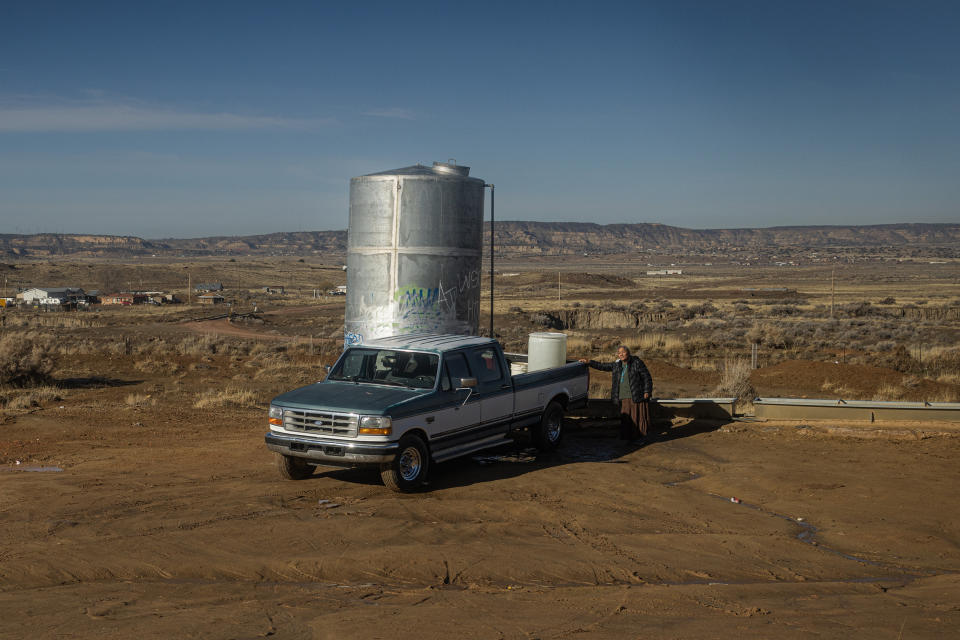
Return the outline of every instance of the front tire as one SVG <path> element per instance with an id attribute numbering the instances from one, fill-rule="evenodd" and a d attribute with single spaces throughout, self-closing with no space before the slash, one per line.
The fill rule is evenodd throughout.
<path id="1" fill-rule="evenodd" d="M 551 451 L 557 448 L 561 441 L 563 434 L 563 417 L 564 411 L 562 405 L 553 400 L 546 408 L 542 416 L 540 424 L 533 428 L 533 440 L 536 447 L 541 451 Z"/>
<path id="2" fill-rule="evenodd" d="M 288 480 L 300 480 L 305 479 L 313 475 L 315 467 L 306 462 L 304 459 L 277 453 L 277 469 L 281 478 Z"/>
<path id="3" fill-rule="evenodd" d="M 398 492 L 411 492 L 417 489 L 425 482 L 429 468 L 429 452 L 425 443 L 418 435 L 406 435 L 400 439 L 398 453 L 392 462 L 381 465 L 380 475 L 385 485 L 392 490 Z"/>

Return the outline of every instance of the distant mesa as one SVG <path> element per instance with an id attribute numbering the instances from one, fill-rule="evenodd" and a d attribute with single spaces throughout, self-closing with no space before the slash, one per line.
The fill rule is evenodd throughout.
<path id="1" fill-rule="evenodd" d="M 690 229 L 655 223 L 607 224 L 560 222 L 504 221 L 496 224 L 497 253 L 504 256 L 607 255 L 640 252 L 660 252 L 728 255 L 741 251 L 802 250 L 823 250 L 840 248 L 906 251 L 911 254 L 950 258 L 960 257 L 960 224 L 934 224 L 912 223 L 853 226 L 799 226 L 729 229 Z M 17 260 L 54 256 L 113 257 L 156 256 L 160 257 L 257 256 L 343 256 L 346 252 L 347 230 L 282 232 L 249 236 L 219 236 L 184 239 L 170 238 L 150 240 L 137 237 L 84 234 L 38 234 L 28 235 L 0 234 L 0 259 Z"/>

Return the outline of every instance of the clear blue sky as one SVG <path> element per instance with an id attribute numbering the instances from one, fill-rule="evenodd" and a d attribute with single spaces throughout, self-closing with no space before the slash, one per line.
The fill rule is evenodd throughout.
<path id="1" fill-rule="evenodd" d="M 62 2 L 3 0 L 0 4 L 0 233 L 52 232 L 129 234 L 158 238 L 346 228 L 350 177 L 449 157 L 472 167 L 472 174 L 497 185 L 497 219 L 614 223 L 655 222 L 693 228 L 960 221 L 960 3 L 953 1 L 677 1 L 623 3 L 505 2 Z"/>

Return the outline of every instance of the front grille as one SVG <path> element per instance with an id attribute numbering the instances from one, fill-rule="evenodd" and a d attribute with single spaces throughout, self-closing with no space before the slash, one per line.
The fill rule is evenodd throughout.
<path id="1" fill-rule="evenodd" d="M 283 409 L 283 425 L 286 430 L 307 433 L 315 435 L 323 435 L 353 437 L 357 435 L 359 417 L 355 414 L 346 414 L 290 409 Z"/>

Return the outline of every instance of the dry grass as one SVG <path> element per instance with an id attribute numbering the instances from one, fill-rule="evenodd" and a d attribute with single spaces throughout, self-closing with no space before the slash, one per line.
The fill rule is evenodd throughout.
<path id="1" fill-rule="evenodd" d="M 636 339 L 636 349 L 642 352 L 679 352 L 684 350 L 685 341 L 680 338 L 680 337 L 666 334 L 663 330 L 650 331 L 640 332 Z"/>
<path id="2" fill-rule="evenodd" d="M 249 406 L 254 405 L 258 402 L 258 395 L 255 391 L 234 385 L 221 390 L 213 389 L 197 394 L 193 406 L 198 409 L 216 408 L 231 405 Z"/>
<path id="3" fill-rule="evenodd" d="M 125 400 L 125 404 L 129 406 L 144 406 L 149 405 L 151 406 L 156 405 L 156 399 L 149 394 L 131 393 L 126 396 Z"/>
<path id="4" fill-rule="evenodd" d="M 720 383 L 713 393 L 720 396 L 735 397 L 738 402 L 749 402 L 758 395 L 750 380 L 751 372 L 750 363 L 744 358 L 728 358 L 724 362 L 720 372 Z"/>
<path id="5" fill-rule="evenodd" d="M 139 371 L 146 373 L 173 375 L 180 371 L 180 366 L 177 362 L 150 356 L 152 357 L 140 358 L 134 364 L 134 368 Z"/>
<path id="6" fill-rule="evenodd" d="M 54 386 L 45 385 L 26 389 L 8 389 L 0 392 L 0 405 L 9 410 L 27 409 L 39 406 L 52 400 L 57 401 L 61 399 L 63 395 L 62 390 Z"/>
<path id="7" fill-rule="evenodd" d="M 838 399 L 852 399 L 856 392 L 850 388 L 839 382 L 829 381 L 825 381 L 822 385 L 820 389 L 835 397 Z"/>
<path id="8" fill-rule="evenodd" d="M 871 399 L 877 401 L 889 401 L 902 400 L 907 390 L 904 386 L 898 384 L 882 383 L 874 393 Z"/>

